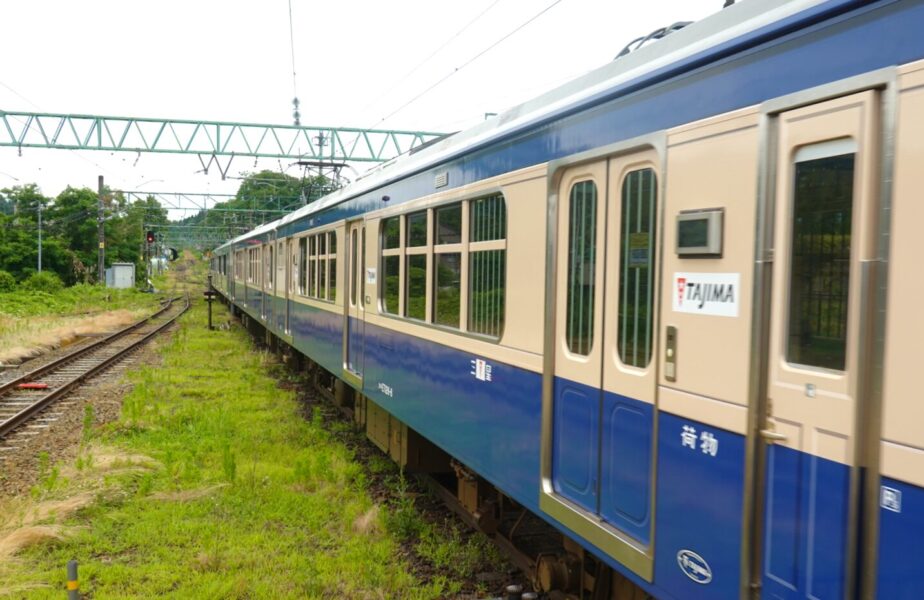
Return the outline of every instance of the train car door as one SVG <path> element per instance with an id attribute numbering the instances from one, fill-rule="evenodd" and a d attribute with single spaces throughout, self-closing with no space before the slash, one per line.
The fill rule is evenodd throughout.
<path id="1" fill-rule="evenodd" d="M 345 308 L 344 371 L 349 381 L 361 389 L 363 373 L 364 332 L 365 280 L 365 227 L 362 221 L 348 223 L 347 230 L 347 297 L 344 303 Z"/>
<path id="2" fill-rule="evenodd" d="M 656 324 L 658 220 L 660 162 L 656 150 L 645 147 L 605 159 L 568 168 L 560 175 L 558 187 L 557 262 L 555 293 L 555 328 L 551 455 L 551 481 L 554 494 L 579 510 L 580 518 L 559 515 L 580 534 L 601 539 L 597 544 L 644 577 L 650 577 L 651 557 L 654 426 L 656 389 Z"/>
<path id="3" fill-rule="evenodd" d="M 857 416 L 863 400 L 860 392 L 868 367 L 867 317 L 870 294 L 867 270 L 876 253 L 879 170 L 879 92 L 869 91 L 779 113 L 777 131 L 772 282 L 765 389 L 765 417 L 760 434 L 765 443 L 765 490 L 764 494 L 762 576 L 763 598 L 844 598 L 853 596 L 858 521 L 857 492 L 859 486 Z"/>
<path id="4" fill-rule="evenodd" d="M 288 277 L 289 271 L 288 266 L 287 240 L 276 240 L 274 287 L 273 291 L 274 295 L 272 300 L 275 311 L 275 327 L 278 332 L 287 333 L 288 329 L 287 325 L 288 321 L 288 293 L 289 281 Z"/>
<path id="5" fill-rule="evenodd" d="M 291 313 L 298 283 L 299 265 L 299 241 L 291 237 L 287 239 L 287 254 L 289 267 L 287 270 L 287 287 L 285 315 L 285 331 L 286 335 L 292 335 Z"/>

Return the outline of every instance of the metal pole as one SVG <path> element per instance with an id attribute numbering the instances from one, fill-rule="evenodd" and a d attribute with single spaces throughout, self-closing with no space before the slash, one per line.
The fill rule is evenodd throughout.
<path id="1" fill-rule="evenodd" d="M 78 564 L 76 560 L 70 560 L 67 564 L 67 596 L 68 600 L 80 600 L 78 573 Z"/>
<path id="2" fill-rule="evenodd" d="M 38 206 L 38 259 L 37 270 L 40 274 L 42 271 L 42 203 L 39 199 Z"/>
<path id="3" fill-rule="evenodd" d="M 104 176 L 98 175 L 98 193 L 99 197 L 98 220 L 98 241 L 99 245 L 98 258 L 98 282 L 101 286 L 105 284 L 105 274 L 104 270 L 105 254 L 104 214 L 104 193 L 103 189 L 104 183 Z"/>
<path id="4" fill-rule="evenodd" d="M 210 272 L 208 275 L 207 299 L 208 307 L 208 328 L 210 331 L 213 329 L 212 324 L 212 296 L 213 292 L 212 279 L 212 275 Z"/>

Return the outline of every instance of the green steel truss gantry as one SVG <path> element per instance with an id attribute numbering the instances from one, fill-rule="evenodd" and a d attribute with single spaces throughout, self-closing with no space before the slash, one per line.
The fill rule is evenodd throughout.
<path id="1" fill-rule="evenodd" d="M 23 148 L 42 148 L 188 154 L 213 157 L 230 156 L 340 162 L 383 162 L 443 136 L 442 133 L 429 132 L 236 123 L 230 122 L 59 114 L 0 110 L 0 146 Z"/>

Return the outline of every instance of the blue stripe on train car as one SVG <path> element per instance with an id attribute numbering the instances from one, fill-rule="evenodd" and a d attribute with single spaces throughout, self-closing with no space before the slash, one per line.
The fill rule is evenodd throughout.
<path id="1" fill-rule="evenodd" d="M 844 551 L 847 541 L 850 468 L 842 464 L 778 445 L 771 445 L 767 452 L 767 461 L 764 557 L 762 593 L 765 598 L 780 599 L 810 598 L 837 599 L 845 597 L 845 578 Z"/>
<path id="2" fill-rule="evenodd" d="M 290 301 L 290 328 L 292 332 L 294 347 L 320 365 L 337 376 L 341 374 L 343 360 L 342 356 L 343 346 L 342 339 L 343 317 L 341 313 L 328 311 L 303 303 Z"/>
<path id="3" fill-rule="evenodd" d="M 262 304 L 264 296 L 262 290 L 247 285 L 245 290 L 246 296 L 246 306 L 243 306 L 243 310 L 256 320 L 262 323 L 261 314 Z"/>
<path id="4" fill-rule="evenodd" d="M 399 333 L 367 322 L 365 326 L 364 392 L 383 408 L 476 471 L 497 487 L 534 512 L 538 513 L 541 395 L 541 375 L 409 335 Z M 486 361 L 479 370 L 477 360 Z"/>
<path id="5" fill-rule="evenodd" d="M 684 600 L 738 598 L 741 573 L 740 567 L 745 461 L 745 440 L 743 436 L 661 411 L 659 416 L 655 558 L 654 584 L 675 598 Z"/>
<path id="6" fill-rule="evenodd" d="M 924 592 L 924 570 L 922 566 L 922 543 L 924 539 L 924 489 L 891 478 L 882 478 L 880 490 L 880 524 L 878 562 L 878 584 L 877 597 L 890 600 L 919 600 Z"/>

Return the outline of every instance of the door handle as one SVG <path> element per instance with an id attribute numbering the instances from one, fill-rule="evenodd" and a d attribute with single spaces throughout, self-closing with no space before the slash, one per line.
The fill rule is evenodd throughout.
<path id="1" fill-rule="evenodd" d="M 764 429 L 759 432 L 762 437 L 770 443 L 785 441 L 788 439 L 788 436 L 782 433 L 777 432 L 771 429 Z"/>

